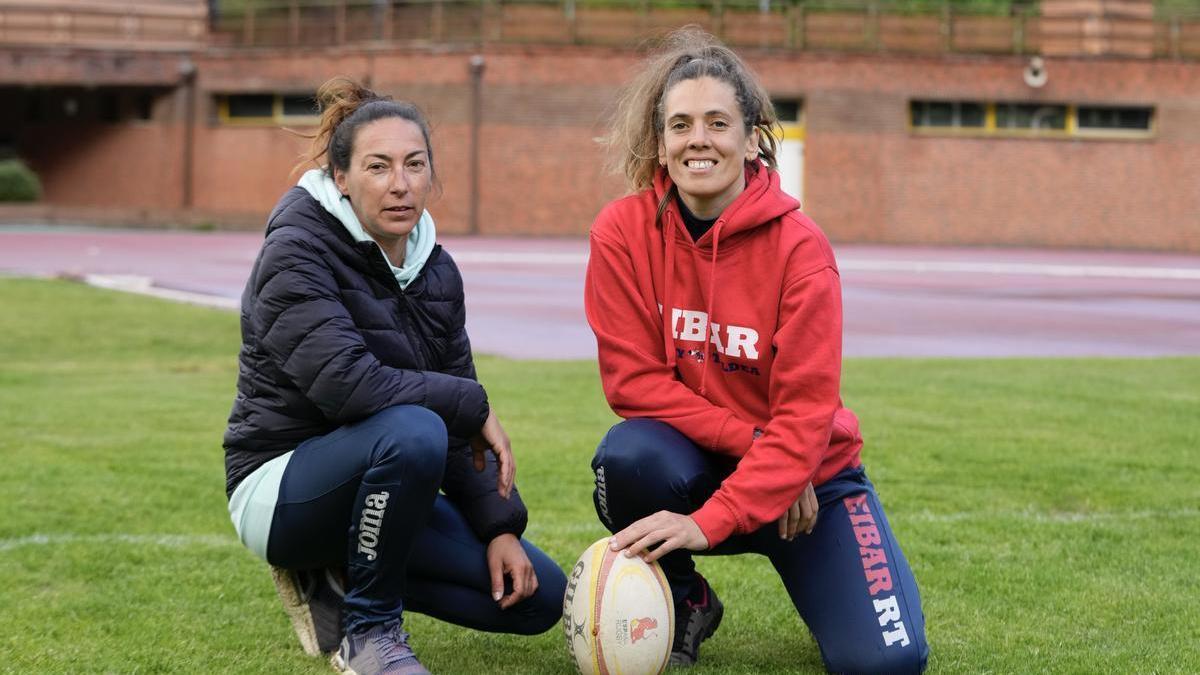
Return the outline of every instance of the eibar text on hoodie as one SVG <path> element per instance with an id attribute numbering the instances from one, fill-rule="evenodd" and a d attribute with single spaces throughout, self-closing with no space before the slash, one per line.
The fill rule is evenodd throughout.
<path id="1" fill-rule="evenodd" d="M 854 414 L 843 406 L 840 395 L 842 316 L 840 280 L 831 247 L 821 230 L 798 210 L 799 203 L 780 189 L 778 175 L 757 162 L 747 165 L 745 190 L 727 207 L 710 230 L 694 243 L 672 198 L 656 226 L 656 208 L 672 184 L 661 168 L 652 188 L 608 204 L 593 224 L 585 289 L 585 313 L 597 338 L 602 386 L 611 408 L 623 418 L 651 418 L 666 422 L 706 450 L 738 459 L 736 469 L 692 516 L 713 547 L 732 535 L 748 533 L 778 519 L 800 495 L 808 481 L 818 485 L 845 468 L 858 466 L 862 441 Z"/>

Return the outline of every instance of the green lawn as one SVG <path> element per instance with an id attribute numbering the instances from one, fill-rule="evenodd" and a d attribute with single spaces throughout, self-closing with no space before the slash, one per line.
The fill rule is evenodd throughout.
<path id="1" fill-rule="evenodd" d="M 867 441 L 864 458 L 922 588 L 934 672 L 1200 672 L 1200 359 L 1100 360 L 851 360 L 845 367 L 844 399 L 861 417 Z M 2 672 L 328 672 L 325 662 L 302 656 L 276 598 L 265 566 L 237 543 L 226 515 L 220 437 L 232 397 L 239 340 L 235 315 L 55 282 L 0 279 L 0 649 Z M 613 419 L 603 404 L 593 363 L 523 362 L 481 358 L 480 374 L 518 452 L 519 482 L 532 513 L 529 535 L 565 567 L 603 532 L 591 510 L 589 462 L 594 444 Z M 765 560 L 702 559 L 701 565 L 727 604 L 727 618 L 694 673 L 816 672 L 820 657 Z M 571 669 L 557 629 L 534 639 L 483 635 L 413 615 L 408 622 L 420 657 L 437 673 L 564 673 Z"/>

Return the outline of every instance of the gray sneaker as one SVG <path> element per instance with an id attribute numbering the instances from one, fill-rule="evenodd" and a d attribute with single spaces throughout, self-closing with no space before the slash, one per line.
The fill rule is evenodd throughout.
<path id="1" fill-rule="evenodd" d="M 305 653 L 311 656 L 332 652 L 337 649 L 343 634 L 341 629 L 344 587 L 340 572 L 328 569 L 292 570 L 271 566 L 271 571 L 277 592 Z"/>
<path id="2" fill-rule="evenodd" d="M 355 675 L 430 675 L 429 671 L 420 663 L 407 641 L 409 634 L 401 630 L 402 619 L 396 619 L 390 622 L 372 626 L 365 631 L 347 634 L 331 661 L 334 668 L 340 672 Z"/>
<path id="3" fill-rule="evenodd" d="M 692 593 L 675 607 L 676 629 L 668 665 L 674 667 L 690 667 L 696 663 L 701 642 L 713 635 L 719 626 L 723 615 L 723 605 L 705 579 L 697 573 L 699 585 Z"/>

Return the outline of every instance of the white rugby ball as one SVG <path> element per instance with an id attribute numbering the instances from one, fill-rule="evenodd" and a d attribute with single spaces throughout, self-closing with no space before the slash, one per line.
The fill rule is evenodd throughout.
<path id="1" fill-rule="evenodd" d="M 674 635 L 674 609 L 671 592 L 666 578 L 657 562 L 647 563 L 638 557 L 626 557 L 623 552 L 610 550 L 610 537 L 604 537 L 585 550 L 571 572 L 564 598 L 563 627 L 569 652 L 582 675 L 644 675 L 661 673 L 667 665 Z"/>

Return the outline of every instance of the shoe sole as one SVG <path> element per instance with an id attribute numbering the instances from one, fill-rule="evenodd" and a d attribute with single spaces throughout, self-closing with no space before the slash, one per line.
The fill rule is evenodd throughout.
<path id="1" fill-rule="evenodd" d="M 345 675 L 358 675 L 357 672 L 350 668 L 343 660 L 340 653 L 334 653 L 330 660 L 330 664 L 334 670 Z"/>
<path id="2" fill-rule="evenodd" d="M 271 573 L 278 594 L 303 650 L 308 656 L 318 656 L 322 654 L 318 641 L 316 628 L 309 607 L 307 598 L 303 597 L 291 571 L 271 565 Z"/>

